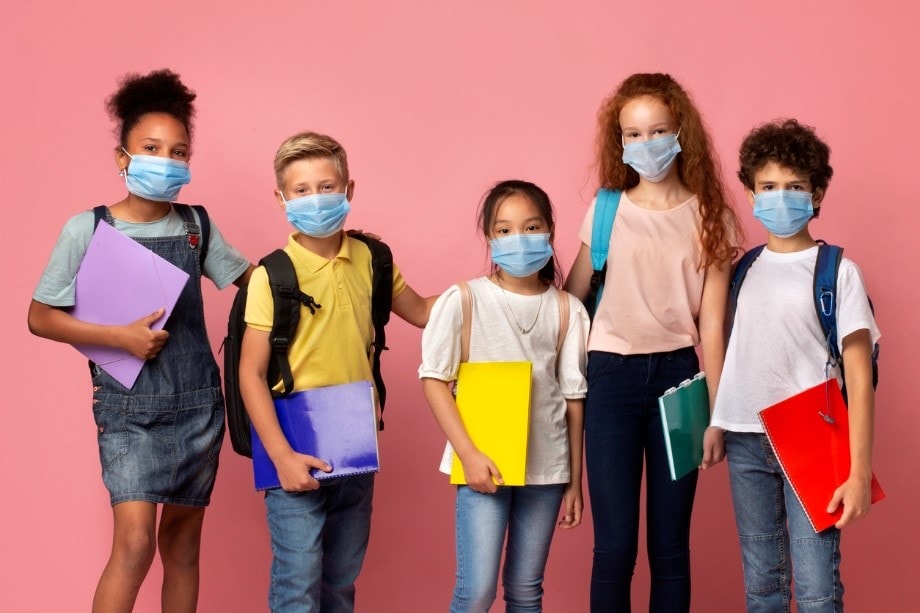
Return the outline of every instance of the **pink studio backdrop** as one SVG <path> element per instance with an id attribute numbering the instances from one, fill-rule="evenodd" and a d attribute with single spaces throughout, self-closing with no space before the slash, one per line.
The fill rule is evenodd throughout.
<path id="1" fill-rule="evenodd" d="M 0 12 L 4 132 L 2 163 L 7 213 L 0 250 L 8 269 L 2 315 L 8 323 L 0 365 L 5 396 L 0 610 L 40 612 L 87 610 L 110 544 L 111 514 L 99 470 L 86 364 L 73 349 L 29 336 L 24 320 L 30 296 L 62 223 L 77 211 L 121 198 L 124 189 L 112 161 L 114 138 L 102 105 L 122 73 L 170 66 L 200 95 L 192 164 L 194 178 L 181 199 L 206 204 L 226 236 L 253 260 L 284 242 L 288 228 L 272 197 L 274 150 L 284 137 L 307 128 L 328 132 L 345 143 L 357 185 L 350 225 L 379 231 L 392 245 L 405 276 L 420 293 L 431 294 L 486 269 L 485 251 L 474 225 L 474 209 L 485 188 L 511 176 L 534 180 L 550 192 L 558 210 L 557 249 L 567 269 L 578 247 L 576 231 L 596 186 L 591 162 L 596 110 L 602 98 L 625 76 L 635 71 L 668 71 L 692 91 L 710 126 L 729 187 L 753 240 L 761 239 L 735 176 L 737 147 L 751 126 L 778 116 L 794 116 L 816 127 L 833 149 L 834 178 L 814 234 L 844 245 L 868 281 L 883 332 L 882 381 L 878 392 L 875 468 L 890 497 L 843 536 L 843 573 L 850 610 L 907 611 L 920 574 L 914 518 L 920 501 L 916 481 L 918 427 L 914 386 L 918 265 L 913 244 L 920 219 L 915 205 L 918 140 L 915 73 L 917 8 L 909 2 L 624 2 L 246 2 L 38 2 L 6 2 Z M 420 332 L 399 320 L 391 325 L 385 368 L 390 394 L 370 549 L 358 588 L 359 611 L 445 611 L 453 580 L 453 492 L 436 468 L 443 440 L 424 402 L 416 377 Z M 264 611 L 270 555 L 262 501 L 252 490 L 250 468 L 227 444 L 204 533 L 200 611 Z M 701 475 L 693 526 L 694 611 L 737 611 L 743 608 L 743 585 L 725 464 Z M 590 517 L 575 531 L 557 533 L 545 582 L 547 611 L 586 611 L 592 544 Z M 205 289 L 208 326 L 215 351 L 223 335 L 232 292 Z M 137 611 L 158 611 L 160 569 L 157 561 L 138 599 Z M 633 599 L 638 611 L 647 607 L 648 570 L 643 548 L 637 566 Z"/>

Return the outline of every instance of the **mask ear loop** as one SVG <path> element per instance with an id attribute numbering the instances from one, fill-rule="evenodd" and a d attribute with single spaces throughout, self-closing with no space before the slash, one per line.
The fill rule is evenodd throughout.
<path id="1" fill-rule="evenodd" d="M 128 169 L 127 165 L 126 167 L 120 170 L 118 174 L 122 177 L 127 177 L 127 167 Z M 121 148 L 124 153 L 130 158 L 128 159 L 133 159 L 133 156 L 128 152 L 127 151 L 123 145 Z"/>

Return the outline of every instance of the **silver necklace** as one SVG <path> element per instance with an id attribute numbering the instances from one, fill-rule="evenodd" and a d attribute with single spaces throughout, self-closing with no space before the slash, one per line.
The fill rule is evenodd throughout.
<path id="1" fill-rule="evenodd" d="M 521 334 L 525 335 L 532 331 L 538 321 L 545 291 L 541 291 L 537 310 L 533 322 L 526 328 L 520 323 L 509 303 L 508 299 L 499 275 L 496 275 L 496 279 L 500 288 L 507 308 L 516 326 L 519 330 Z"/>

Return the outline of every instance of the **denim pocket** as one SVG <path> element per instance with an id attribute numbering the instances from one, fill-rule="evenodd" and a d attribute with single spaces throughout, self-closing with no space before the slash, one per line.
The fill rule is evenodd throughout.
<path id="1" fill-rule="evenodd" d="M 94 419 L 97 429 L 97 440 L 99 447 L 100 459 L 103 469 L 108 468 L 115 462 L 128 453 L 128 438 L 124 411 L 107 407 L 97 402 L 98 398 L 94 398 L 94 405 L 93 409 Z"/>
<path id="2" fill-rule="evenodd" d="M 218 464 L 224 436 L 225 429 L 224 410 L 213 411 L 212 420 L 212 429 L 213 433 L 212 442 L 208 450 L 208 461 L 216 468 Z"/>

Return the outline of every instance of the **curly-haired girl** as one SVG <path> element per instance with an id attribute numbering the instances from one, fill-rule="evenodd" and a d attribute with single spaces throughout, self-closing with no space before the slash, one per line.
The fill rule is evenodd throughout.
<path id="1" fill-rule="evenodd" d="M 724 356 L 725 341 L 723 327 L 731 261 L 739 239 L 735 216 L 725 197 L 716 158 L 699 112 L 684 89 L 667 74 L 635 74 L 623 81 L 601 107 L 598 115 L 597 156 L 600 187 L 622 192 L 610 242 L 605 285 L 589 337 L 588 390 L 585 413 L 587 471 L 595 537 L 591 601 L 593 611 L 629 611 L 630 587 L 638 550 L 639 502 L 644 460 L 646 467 L 648 553 L 651 572 L 651 611 L 688 612 L 690 599 L 689 529 L 698 471 L 673 482 L 670 477 L 657 400 L 666 390 L 699 372 L 695 346 L 701 343 L 711 398 L 715 396 Z M 593 203 L 578 234 L 583 242 L 565 287 L 583 300 L 588 293 L 592 267 L 590 251 L 594 208 Z M 704 468 L 723 459 L 721 449 L 707 432 Z"/>
<path id="2" fill-rule="evenodd" d="M 158 70 L 145 75 L 128 75 L 106 105 L 117 126 L 116 166 L 127 187 L 127 196 L 114 204 L 77 214 L 65 224 L 30 304 L 28 323 L 33 334 L 61 342 L 121 348 L 146 361 L 135 383 L 129 389 L 92 362 L 93 407 L 104 482 L 110 494 L 114 519 L 112 552 L 95 591 L 93 611 L 130 611 L 158 547 L 163 565 L 162 610 L 195 611 L 198 592 L 198 563 L 203 516 L 213 488 L 223 433 L 223 402 L 218 371 L 206 334 L 200 288 L 201 275 L 209 277 L 219 288 L 247 283 L 251 264 L 225 241 L 212 223 L 207 246 L 200 243 L 206 221 L 202 210 L 173 203 L 182 186 L 188 183 L 194 95 L 171 70 Z M 164 314 L 163 308 L 128 325 L 101 325 L 79 321 L 69 313 L 75 302 L 75 277 L 98 220 L 106 222 L 191 275 L 162 331 L 151 328 Z M 157 504 L 163 505 L 157 527 Z"/>

